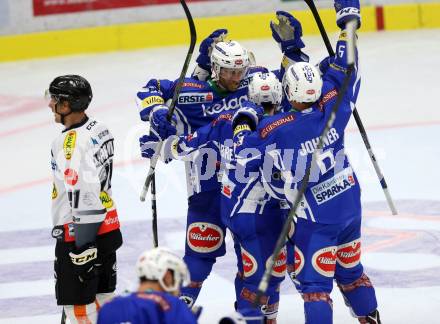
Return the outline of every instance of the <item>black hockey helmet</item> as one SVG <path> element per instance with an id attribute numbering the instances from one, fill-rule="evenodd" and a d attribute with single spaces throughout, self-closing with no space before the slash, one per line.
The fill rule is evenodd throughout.
<path id="1" fill-rule="evenodd" d="M 84 78 L 78 75 L 63 75 L 55 78 L 51 83 L 49 87 L 49 94 L 55 98 L 60 101 L 65 101 L 69 102 L 70 109 L 73 111 L 84 111 L 89 105 L 91 101 L 93 96 L 91 87 L 88 81 Z"/>

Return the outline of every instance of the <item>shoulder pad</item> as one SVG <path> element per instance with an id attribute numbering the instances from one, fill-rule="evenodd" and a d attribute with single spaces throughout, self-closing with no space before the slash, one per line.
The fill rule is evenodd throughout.
<path id="1" fill-rule="evenodd" d="M 86 130 L 91 131 L 93 131 L 95 127 L 98 123 L 98 121 L 93 119 L 90 119 L 85 125 Z"/>
<path id="2" fill-rule="evenodd" d="M 248 75 L 253 74 L 258 72 L 267 73 L 270 71 L 265 67 L 261 66 L 253 66 L 248 69 Z"/>
<path id="3" fill-rule="evenodd" d="M 259 136 L 263 139 L 267 137 L 277 129 L 282 126 L 286 124 L 289 124 L 295 121 L 296 117 L 295 117 L 294 113 L 281 113 L 269 118 L 263 119 L 263 121 L 259 124 L 258 128 Z"/>
<path id="4" fill-rule="evenodd" d="M 338 96 L 338 92 L 337 90 L 333 84 L 329 82 L 324 82 L 320 99 L 318 101 L 318 106 L 320 110 L 322 110 L 325 104 L 326 104 L 332 100 L 336 100 L 337 94 Z"/>
<path id="5" fill-rule="evenodd" d="M 204 89 L 209 88 L 209 84 L 205 81 L 201 81 L 193 78 L 185 78 L 183 83 L 182 85 L 182 89 L 188 90 L 191 91 Z M 177 83 L 178 80 L 174 81 Z"/>
<path id="6" fill-rule="evenodd" d="M 218 124 L 218 123 L 223 121 L 226 122 L 231 122 L 232 120 L 233 114 L 231 113 L 222 113 L 216 118 L 212 121 L 212 126 L 214 126 Z"/>

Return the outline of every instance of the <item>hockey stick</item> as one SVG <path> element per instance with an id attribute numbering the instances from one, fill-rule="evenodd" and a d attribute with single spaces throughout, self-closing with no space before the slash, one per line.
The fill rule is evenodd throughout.
<path id="1" fill-rule="evenodd" d="M 356 107 L 354 107 L 353 111 L 353 115 L 366 148 L 371 160 L 378 178 L 381 186 L 383 190 L 388 204 L 391 211 L 393 215 L 397 215 L 397 210 L 395 206 L 387 185 L 386 181 L 377 161 L 368 138 L 367 134 L 360 117 Z M 313 15 L 327 50 L 330 55 L 334 56 L 335 54 L 317 9 L 315 4 L 313 0 L 304 0 L 309 7 Z"/>
<path id="2" fill-rule="evenodd" d="M 61 324 L 65 324 L 66 322 L 66 314 L 64 308 L 64 307 L 63 305 L 61 320 Z"/>
<path id="3" fill-rule="evenodd" d="M 168 121 L 171 121 L 171 118 L 174 112 L 176 102 L 179 95 L 186 73 L 188 69 L 191 58 L 193 53 L 196 42 L 196 32 L 194 22 L 190 12 L 186 4 L 185 0 L 179 0 L 185 12 L 188 22 L 190 30 L 190 44 L 183 67 L 180 76 L 176 85 L 171 103 L 168 110 L 167 117 Z M 150 184 L 155 171 L 156 164 L 159 158 L 159 153 L 162 147 L 163 142 L 159 142 L 157 146 L 154 154 L 150 161 L 150 166 L 143 188 L 140 196 L 140 200 L 144 202 Z"/>
<path id="4" fill-rule="evenodd" d="M 151 200 L 152 216 L 152 220 L 153 240 L 153 245 L 154 247 L 158 247 L 158 235 L 157 220 L 157 216 L 156 195 L 156 185 L 155 176 L 154 173 L 151 182 Z"/>
<path id="5" fill-rule="evenodd" d="M 290 228 L 290 224 L 295 216 L 300 203 L 308 186 L 312 166 L 314 165 L 317 160 L 318 153 L 322 150 L 324 143 L 324 138 L 331 128 L 336 117 L 337 112 L 347 91 L 354 67 L 355 61 L 355 33 L 357 25 L 357 20 L 352 20 L 346 24 L 347 36 L 347 59 L 348 67 L 346 76 L 344 78 L 335 103 L 332 108 L 331 113 L 319 138 L 318 144 L 312 155 L 312 161 L 307 167 L 300 188 L 295 197 L 293 205 L 289 212 L 277 241 L 274 251 L 271 257 L 269 259 L 265 271 L 259 284 L 257 293 L 253 303 L 256 308 L 260 304 L 260 300 L 266 291 L 267 290 L 271 274 L 275 261 L 281 250 L 286 243 L 286 238 Z"/>

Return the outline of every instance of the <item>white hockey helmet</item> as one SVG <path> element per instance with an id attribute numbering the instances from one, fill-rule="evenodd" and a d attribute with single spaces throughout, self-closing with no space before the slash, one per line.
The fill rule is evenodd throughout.
<path id="1" fill-rule="evenodd" d="M 248 92 L 249 100 L 255 103 L 260 105 L 263 103 L 269 103 L 279 106 L 282 100 L 282 87 L 281 83 L 278 79 L 274 73 L 270 72 L 265 73 L 261 72 L 258 72 L 252 75 L 252 79 L 248 87 Z"/>
<path id="2" fill-rule="evenodd" d="M 283 89 L 289 101 L 295 101 L 301 103 L 311 103 L 317 101 L 321 95 L 321 93 L 323 82 L 319 72 L 315 66 L 306 62 L 299 62 L 290 66 L 286 71 L 283 80 Z"/>
<path id="3" fill-rule="evenodd" d="M 147 280 L 157 280 L 163 289 L 168 292 L 174 292 L 179 291 L 181 286 L 185 286 L 189 284 L 190 280 L 189 270 L 183 260 L 167 248 L 159 247 L 144 252 L 140 255 L 136 264 L 136 268 L 139 279 L 145 278 Z M 165 275 L 168 270 L 172 272 L 174 281 L 172 286 L 167 286 L 163 280 Z"/>
<path id="4" fill-rule="evenodd" d="M 218 81 L 219 79 L 221 68 L 234 69 L 243 69 L 243 77 L 246 71 L 250 64 L 250 60 L 249 55 L 247 50 L 241 46 L 238 42 L 234 41 L 228 41 L 226 42 L 219 42 L 215 44 L 210 57 L 211 61 L 212 79 Z"/>

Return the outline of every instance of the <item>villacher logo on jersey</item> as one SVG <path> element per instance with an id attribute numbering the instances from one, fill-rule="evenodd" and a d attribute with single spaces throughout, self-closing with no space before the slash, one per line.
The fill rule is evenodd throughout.
<path id="1" fill-rule="evenodd" d="M 272 275 L 277 277 L 281 277 L 284 278 L 287 267 L 287 250 L 285 246 L 284 246 L 282 250 L 280 252 L 274 263 L 272 270 Z M 267 259 L 266 264 L 266 269 L 269 263 L 272 256 L 271 256 Z"/>
<path id="2" fill-rule="evenodd" d="M 193 250 L 197 252 L 206 253 L 212 252 L 218 249 L 222 245 L 224 236 L 222 229 L 218 226 L 214 224 L 203 222 L 197 222 L 192 224 L 188 227 L 187 236 L 187 240 L 189 247 Z"/>
<path id="3" fill-rule="evenodd" d="M 241 248 L 241 252 L 243 268 L 244 275 L 245 277 L 249 277 L 253 275 L 257 270 L 258 269 L 258 265 L 255 258 L 247 251 L 242 247 Z"/>

